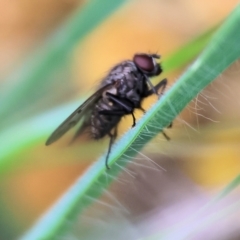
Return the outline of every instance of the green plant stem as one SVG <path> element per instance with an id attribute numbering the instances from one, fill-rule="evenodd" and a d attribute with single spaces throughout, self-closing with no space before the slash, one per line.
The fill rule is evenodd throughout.
<path id="1" fill-rule="evenodd" d="M 240 33 L 239 29 L 240 23 L 240 6 L 238 5 L 214 36 L 209 45 L 199 57 L 186 71 L 172 87 L 142 118 L 138 123 L 136 127 L 130 130 L 114 145 L 109 159 L 109 163 L 112 168 L 107 172 L 104 165 L 105 156 L 103 156 L 94 164 L 89 169 L 63 196 L 36 224 L 22 239 L 26 240 L 39 239 L 53 239 L 60 234 L 60 230 L 64 231 L 70 226 L 66 223 L 72 222 L 75 217 L 80 213 L 95 199 L 106 190 L 106 188 L 110 183 L 124 167 L 128 161 L 140 151 L 146 143 L 158 134 L 162 129 L 170 124 L 174 119 L 195 96 L 205 87 L 210 83 L 230 65 L 240 57 Z"/>
<path id="2" fill-rule="evenodd" d="M 66 116 L 70 115 L 81 103 L 85 99 L 78 99 L 78 101 L 62 106 L 58 107 L 53 110 L 49 111 L 39 115 L 26 121 L 20 122 L 16 120 L 17 124 L 13 126 L 6 128 L 1 132 L 0 137 L 1 146 L 0 144 L 0 174 L 8 169 L 12 167 L 17 165 L 15 161 L 20 163 L 19 158 L 19 154 L 24 151 L 25 151 L 35 144 L 36 146 L 37 143 L 42 144 L 44 138 L 55 128 L 58 123 L 57 122 Z M 196 58 L 197 54 L 202 50 L 206 43 L 210 40 L 210 36 L 211 36 L 216 27 L 202 34 L 182 47 L 169 57 L 163 63 L 164 70 L 171 71 L 177 68 L 181 68 L 188 62 Z M 22 138 L 21 132 L 28 132 L 29 134 Z M 180 57 L 184 55 L 184 59 Z M 10 122 L 5 119 L 8 124 Z M 12 118 L 14 116 L 8 115 Z M 26 81 L 24 84 L 28 84 Z"/>

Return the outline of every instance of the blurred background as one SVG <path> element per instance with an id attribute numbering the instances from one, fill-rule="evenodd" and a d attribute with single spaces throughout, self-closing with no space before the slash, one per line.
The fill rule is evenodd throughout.
<path id="1" fill-rule="evenodd" d="M 90 21 L 79 25 L 82 34 L 72 34 L 79 26 L 72 24 L 91 1 L 61 0 L 20 0 L 16 1 L 2 0 L 0 4 L 0 118 L 0 144 L 2 148 L 0 155 L 0 240 L 18 239 L 74 182 L 105 150 L 102 143 L 106 144 L 106 140 L 94 142 L 81 137 L 73 146 L 66 147 L 73 131 L 51 147 L 45 147 L 45 141 L 51 133 L 97 86 L 99 82 L 114 64 L 126 59 L 131 59 L 135 52 L 159 53 L 164 66 L 164 60 L 180 48 L 199 36 L 220 25 L 240 1 L 234 0 L 220 1 L 160 0 L 149 0 L 127 1 L 120 5 L 93 28 Z M 134 178 L 127 172 L 122 173 L 111 186 L 108 193 L 101 198 L 101 202 L 93 204 L 74 224 L 74 229 L 61 239 L 111 239 L 114 233 L 117 239 L 137 239 L 155 236 L 161 230 L 174 229 L 167 239 L 179 239 L 174 234 L 179 227 L 183 232 L 196 227 L 190 219 L 240 173 L 240 163 L 239 90 L 240 65 L 237 61 L 196 98 L 173 123 L 173 128 L 165 130 L 172 140 L 167 143 L 161 135 L 156 138 L 145 147 L 143 151 L 126 170 L 134 173 Z M 208 211 L 209 216 L 199 214 L 197 218 L 198 226 L 204 226 L 188 239 L 240 239 L 240 214 L 239 207 L 226 216 L 218 217 L 216 221 L 208 222 L 217 214 L 235 204 L 240 195 L 239 188 Z M 170 88 L 187 66 L 163 73 L 162 78 L 168 77 Z M 165 169 L 164 171 L 148 162 L 144 154 Z M 130 123 L 126 117 L 121 124 L 121 129 L 128 129 Z M 106 7 L 102 3 L 97 11 L 104 12 Z M 190 221 L 183 227 L 179 225 L 186 219 Z M 114 198 L 120 204 L 116 209 Z M 94 15 L 89 18 L 95 22 Z"/>

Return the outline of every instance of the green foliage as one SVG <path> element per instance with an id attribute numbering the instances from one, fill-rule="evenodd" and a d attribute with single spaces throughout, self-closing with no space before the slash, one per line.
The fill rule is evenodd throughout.
<path id="1" fill-rule="evenodd" d="M 209 44 L 202 53 L 190 67 L 185 72 L 171 88 L 141 119 L 137 124 L 135 128 L 129 130 L 113 147 L 109 160 L 111 170 L 107 173 L 104 165 L 105 155 L 100 158 L 96 163 L 92 165 L 86 173 L 80 178 L 76 182 L 63 196 L 36 224 L 22 239 L 53 239 L 60 235 L 60 231 L 66 231 L 69 227 L 67 221 L 72 221 L 78 215 L 95 199 L 99 197 L 110 183 L 125 166 L 126 163 L 132 159 L 144 146 L 149 141 L 171 123 L 174 119 L 184 108 L 198 93 L 218 76 L 230 65 L 240 57 L 240 49 L 239 45 L 240 39 L 240 33 L 239 29 L 240 21 L 240 6 L 238 6 L 223 24 L 216 33 Z M 109 176 L 107 182 L 105 176 Z M 240 184 L 238 180 L 235 186 Z"/>
<path id="2" fill-rule="evenodd" d="M 11 76 L 4 80 L 6 84 L 0 88 L 0 102 L 5 104 L 1 104 L 0 113 L 1 122 L 0 125 L 0 129 L 7 126 L 10 121 L 14 120 L 18 121 L 17 117 L 18 117 L 17 113 L 22 113 L 29 105 L 29 103 L 34 104 L 46 95 L 46 90 L 53 84 L 52 81 L 56 78 L 50 77 L 57 71 L 61 71 L 62 66 L 67 64 L 68 56 L 71 51 L 79 42 L 83 38 L 121 5 L 127 0 L 112 1 L 110 0 L 104 0 L 100 1 L 96 0 L 91 0 L 86 4 L 75 12 L 62 27 L 55 31 L 48 41 L 37 49 L 20 67 L 15 69 Z"/>

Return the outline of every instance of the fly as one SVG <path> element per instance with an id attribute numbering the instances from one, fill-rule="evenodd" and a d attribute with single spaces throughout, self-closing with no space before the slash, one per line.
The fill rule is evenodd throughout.
<path id="1" fill-rule="evenodd" d="M 134 127 L 136 123 L 134 112 L 135 109 L 139 109 L 145 112 L 141 105 L 143 99 L 153 94 L 160 96 L 164 91 L 167 84 L 167 79 L 162 79 L 155 87 L 151 84 L 150 77 L 161 75 L 162 69 L 160 65 L 156 60 L 161 58 L 156 54 L 150 54 L 140 53 L 134 55 L 133 60 L 127 60 L 120 63 L 113 67 L 108 74 L 102 81 L 97 91 L 92 95 L 69 116 L 51 135 L 46 141 L 46 145 L 49 145 L 61 138 L 64 134 L 81 120 L 81 124 L 74 135 L 73 140 L 79 136 L 87 129 L 89 129 L 93 139 L 100 139 L 106 136 L 110 137 L 108 149 L 105 161 L 106 168 L 109 169 L 108 160 L 112 145 L 117 137 L 117 126 L 123 116 L 131 114 L 133 120 L 132 127 Z M 167 135 L 163 132 L 164 136 L 169 139 Z M 157 92 L 161 89 L 161 93 Z"/>

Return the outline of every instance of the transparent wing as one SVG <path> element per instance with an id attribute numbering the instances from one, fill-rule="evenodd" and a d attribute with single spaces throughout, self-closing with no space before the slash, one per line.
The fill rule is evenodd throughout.
<path id="1" fill-rule="evenodd" d="M 77 124 L 87 111 L 91 109 L 94 105 L 101 97 L 104 91 L 105 91 L 113 86 L 113 84 L 109 84 L 101 88 L 97 91 L 91 96 L 81 105 L 58 127 L 50 136 L 47 140 L 46 143 L 46 145 L 50 145 L 52 143 L 56 141 L 63 136 L 66 132 Z"/>

